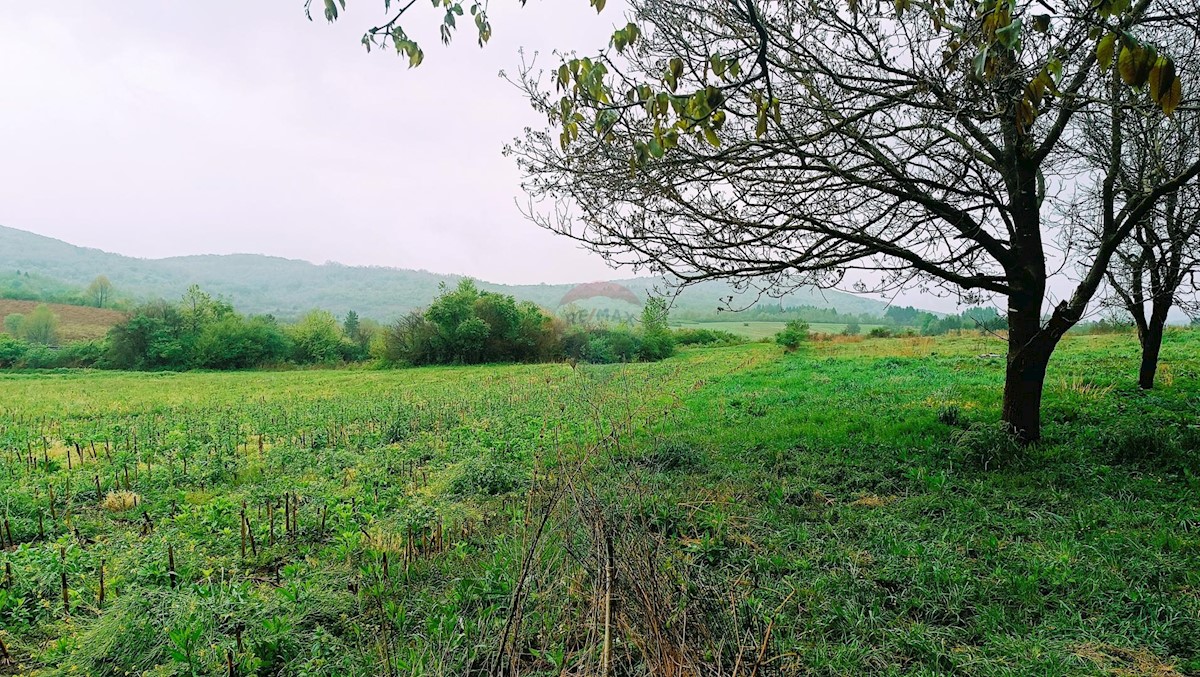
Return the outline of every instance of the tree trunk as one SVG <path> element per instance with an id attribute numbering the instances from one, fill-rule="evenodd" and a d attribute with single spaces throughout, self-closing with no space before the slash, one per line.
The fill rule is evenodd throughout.
<path id="1" fill-rule="evenodd" d="M 1138 332 L 1141 345 L 1141 363 L 1139 371 L 1139 387 L 1146 390 L 1153 389 L 1165 326 L 1165 319 L 1155 316 L 1150 319 L 1145 332 Z"/>
<path id="2" fill-rule="evenodd" d="M 1057 341 L 1056 335 L 1041 325 L 1040 311 L 1041 303 L 1040 295 L 1028 294 L 1012 294 L 1009 301 L 1009 330 L 1007 363 L 1002 410 L 1002 419 L 1022 442 L 1031 443 L 1040 439 L 1040 413 L 1044 382 L 1049 360 Z"/>
<path id="3" fill-rule="evenodd" d="M 1007 367 L 1003 399 L 1002 420 L 1009 425 L 1013 433 L 1023 442 L 1030 443 L 1040 439 L 1040 412 L 1045 376 L 1051 351 L 1028 347 L 1020 351 L 1016 357 L 1012 356 L 1012 342 L 1010 336 L 1010 355 Z"/>

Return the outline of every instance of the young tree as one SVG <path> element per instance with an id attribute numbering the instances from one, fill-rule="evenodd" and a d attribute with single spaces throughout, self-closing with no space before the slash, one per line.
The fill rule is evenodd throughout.
<path id="1" fill-rule="evenodd" d="M 22 326 L 24 322 L 24 315 L 19 313 L 13 313 L 4 317 L 4 331 L 14 338 L 20 337 Z"/>
<path id="2" fill-rule="evenodd" d="M 1200 182 L 1194 179 L 1155 205 L 1134 226 L 1132 236 L 1116 249 L 1114 262 L 1106 274 L 1110 294 L 1107 302 L 1124 310 L 1134 321 L 1141 349 L 1138 383 L 1142 389 L 1153 389 L 1163 337 L 1170 309 L 1177 305 L 1190 313 L 1196 313 L 1194 276 L 1200 271 Z M 1200 111 L 1191 108 L 1178 112 L 1173 120 L 1164 120 L 1149 114 L 1136 102 L 1121 96 L 1116 107 L 1104 115 L 1093 116 L 1086 148 L 1090 161 L 1112 175 L 1105 182 L 1117 194 L 1137 193 L 1142 186 L 1182 172 L 1200 153 Z M 1092 246 L 1099 242 L 1094 212 L 1081 215 Z M 1114 152 L 1122 154 L 1120 163 L 1110 162 Z M 1103 195 L 1093 195 L 1093 201 L 1100 205 Z"/>
<path id="3" fill-rule="evenodd" d="M 37 306 L 33 311 L 26 316 L 20 324 L 20 337 L 29 342 L 44 345 L 52 345 L 56 343 L 58 338 L 58 318 L 47 305 L 42 304 Z"/>
<path id="4" fill-rule="evenodd" d="M 92 301 L 97 308 L 104 308 L 110 302 L 113 286 L 107 277 L 103 275 L 99 275 L 90 283 L 86 291 L 87 295 Z"/>
<path id="5" fill-rule="evenodd" d="M 519 81 L 554 130 L 530 132 L 510 149 L 527 176 L 526 190 L 551 206 L 531 214 L 542 226 L 577 240 L 617 263 L 640 264 L 689 282 L 717 278 L 759 279 L 773 291 L 806 284 L 829 287 L 853 281 L 858 290 L 884 290 L 913 285 L 944 286 L 967 299 L 1006 297 L 1009 335 L 1002 418 L 1026 442 L 1039 439 L 1041 398 L 1048 362 L 1061 337 L 1083 316 L 1120 245 L 1148 212 L 1200 172 L 1200 157 L 1193 157 L 1172 176 L 1157 176 L 1134 191 L 1107 196 L 1099 241 L 1066 299 L 1046 308 L 1056 251 L 1072 233 L 1050 215 L 1078 198 L 1071 185 L 1103 178 L 1087 173 L 1073 147 L 1083 113 L 1111 102 L 1114 77 L 1125 87 L 1145 86 L 1160 115 L 1179 107 L 1182 86 L 1173 61 L 1151 45 L 1166 27 L 1197 26 L 1197 9 L 1184 0 L 1109 1 L 1069 0 L 1048 6 L 1035 0 L 783 3 L 632 0 L 637 23 L 614 36 L 613 48 L 598 57 L 569 60 L 556 74 L 557 93 L 545 91 L 532 68 Z"/>
<path id="6" fill-rule="evenodd" d="M 676 344 L 669 327 L 669 309 L 666 301 L 662 298 L 652 297 L 646 301 L 641 316 L 642 345 L 640 353 L 643 359 L 652 360 L 659 360 L 674 355 L 676 348 Z"/>
<path id="7" fill-rule="evenodd" d="M 342 330 L 345 337 L 353 342 L 357 343 L 361 340 L 360 319 L 358 315 L 353 309 L 347 312 L 344 320 Z"/>

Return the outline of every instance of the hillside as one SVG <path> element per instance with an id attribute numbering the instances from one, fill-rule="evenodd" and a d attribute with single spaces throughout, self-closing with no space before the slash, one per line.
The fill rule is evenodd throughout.
<path id="1" fill-rule="evenodd" d="M 133 258 L 96 249 L 79 247 L 51 238 L 0 226 L 0 274 L 26 273 L 82 288 L 101 273 L 113 282 L 117 296 L 137 301 L 180 297 L 190 284 L 198 284 L 209 292 L 226 298 L 245 313 L 271 313 L 287 319 L 317 306 L 340 315 L 353 308 L 362 316 L 388 321 L 429 303 L 436 295 L 440 283 L 455 284 L 460 276 L 382 267 L 355 267 L 333 263 L 319 264 L 255 254 L 205 255 L 152 259 Z M 834 291 L 802 290 L 786 296 L 781 303 L 789 306 L 806 305 L 834 308 L 843 313 L 882 313 L 885 306 L 881 301 Z M 554 309 L 575 284 L 503 285 L 484 282 L 480 286 Z M 675 302 L 676 309 L 705 312 L 722 307 L 722 300 L 735 292 L 724 282 L 706 282 L 686 289 Z M 642 298 L 663 282 L 650 276 L 617 281 Z M 625 302 L 604 300 L 598 304 L 635 311 Z"/>
<path id="2" fill-rule="evenodd" d="M 59 319 L 58 334 L 60 342 L 68 342 L 103 338 L 111 327 L 124 319 L 126 315 L 120 311 L 82 306 L 50 303 L 46 304 Z M 0 320 L 14 314 L 28 315 L 41 303 L 32 301 L 0 299 Z M 0 325 L 0 333 L 4 327 Z"/>

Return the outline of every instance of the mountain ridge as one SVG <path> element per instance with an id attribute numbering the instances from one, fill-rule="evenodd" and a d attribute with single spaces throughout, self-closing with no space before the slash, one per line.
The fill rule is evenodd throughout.
<path id="1" fill-rule="evenodd" d="M 340 316 L 350 310 L 381 321 L 390 321 L 411 310 L 425 306 L 437 295 L 440 284 L 452 285 L 469 276 L 382 266 L 354 266 L 331 261 L 322 264 L 266 254 L 195 254 L 158 258 L 132 257 L 95 248 L 77 246 L 61 240 L 0 225 L 0 271 L 20 271 L 83 287 L 100 274 L 110 278 L 118 295 L 141 301 L 157 298 L 179 298 L 192 283 L 231 302 L 241 311 L 291 317 L 318 307 Z M 832 290 L 802 289 L 769 302 L 792 306 L 806 305 L 837 309 L 839 313 L 883 313 L 885 302 Z M 574 286 L 585 283 L 509 285 L 474 279 L 482 289 L 505 293 L 553 309 Z M 685 288 L 673 302 L 676 309 L 697 312 L 716 312 L 723 297 L 737 294 L 730 284 L 719 281 L 708 281 Z M 663 278 L 645 276 L 603 281 L 624 285 L 642 299 L 664 282 Z M 605 300 L 598 304 L 637 312 L 626 302 Z"/>

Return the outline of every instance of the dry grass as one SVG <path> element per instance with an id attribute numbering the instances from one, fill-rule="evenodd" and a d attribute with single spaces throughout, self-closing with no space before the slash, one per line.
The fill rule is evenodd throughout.
<path id="1" fill-rule="evenodd" d="M 1070 379 L 1063 379 L 1058 384 L 1059 390 L 1064 393 L 1072 393 L 1087 401 L 1100 401 L 1107 397 L 1114 387 L 1113 385 L 1101 386 L 1077 376 Z"/>
<path id="2" fill-rule="evenodd" d="M 59 319 L 58 335 L 61 342 L 68 342 L 103 338 L 111 327 L 124 320 L 127 314 L 121 311 L 90 307 L 59 304 L 46 304 Z M 12 314 L 28 315 L 42 303 L 34 301 L 0 299 L 0 319 Z"/>
<path id="3" fill-rule="evenodd" d="M 120 512 L 128 510 L 137 506 L 141 501 L 140 495 L 134 492 L 128 491 L 114 491 L 107 494 L 102 503 L 102 507 L 109 512 Z"/>
<path id="4" fill-rule="evenodd" d="M 869 508 L 876 508 L 885 506 L 897 500 L 895 496 L 886 496 L 882 497 L 873 495 L 866 495 L 852 502 L 850 505 Z"/>
<path id="5" fill-rule="evenodd" d="M 1129 649 L 1103 644 L 1088 643 L 1074 647 L 1072 654 L 1093 664 L 1107 674 L 1122 677 L 1173 677 L 1181 675 L 1174 667 L 1146 649 Z"/>

